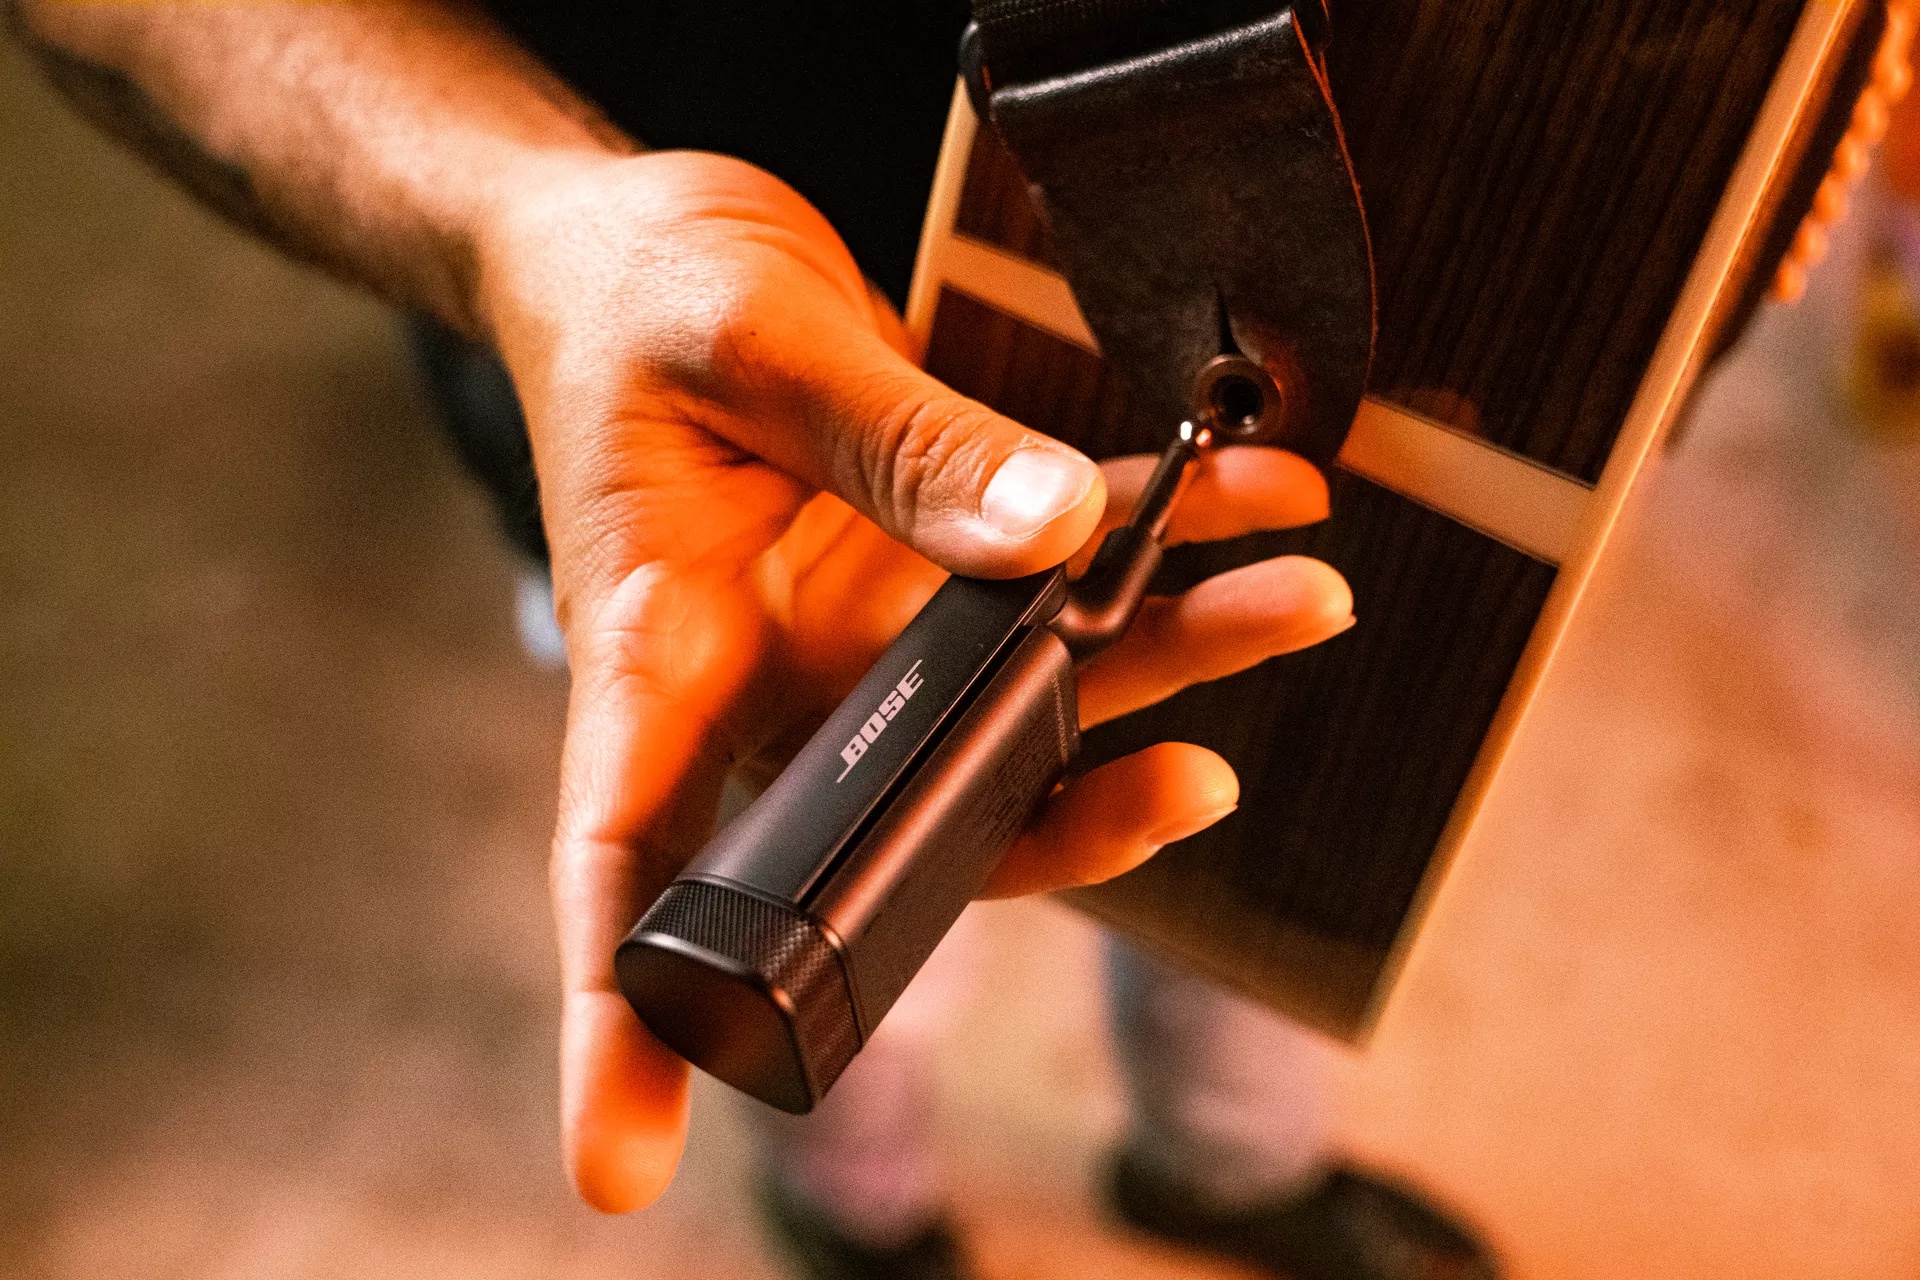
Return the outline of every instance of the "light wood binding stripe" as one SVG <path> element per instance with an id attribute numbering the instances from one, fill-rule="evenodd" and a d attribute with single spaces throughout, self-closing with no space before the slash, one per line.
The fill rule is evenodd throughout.
<path id="1" fill-rule="evenodd" d="M 1344 468 L 1548 564 L 1557 565 L 1571 552 L 1593 496 L 1591 488 L 1557 471 L 1468 434 L 1370 397 L 1363 401 L 1337 461 Z"/>
<path id="2" fill-rule="evenodd" d="M 1343 467 L 1546 563 L 1559 565 L 1573 546 L 1593 490 L 1572 478 L 1482 440 L 1371 397 L 1364 402 L 1337 462 Z M 1097 354 L 1097 345 L 1064 278 L 1028 260 L 972 238 L 952 233 L 949 212 L 943 238 L 927 240 L 917 266 L 926 272 L 926 289 L 937 298 L 938 285 L 946 286 Z M 932 306 L 923 304 L 924 322 L 930 329 Z"/>
<path id="3" fill-rule="evenodd" d="M 964 191 L 977 124 L 963 80 L 956 80 L 921 233 L 903 322 L 916 351 L 922 359 L 931 333 L 945 266 L 943 247 L 950 242 Z"/>
<path id="4" fill-rule="evenodd" d="M 1098 355 L 1097 341 L 1079 311 L 1069 284 L 1062 276 L 994 246 L 961 234 L 950 234 L 938 256 L 942 284 Z"/>

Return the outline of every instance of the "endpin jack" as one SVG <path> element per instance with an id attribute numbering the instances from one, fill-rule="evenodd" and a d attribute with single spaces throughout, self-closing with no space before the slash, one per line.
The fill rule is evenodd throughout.
<path id="1" fill-rule="evenodd" d="M 1275 435 L 1286 411 L 1282 390 L 1262 366 L 1243 356 L 1226 353 L 1206 363 L 1195 380 L 1191 416 L 1180 423 L 1176 438 L 1166 447 L 1127 524 L 1107 534 L 1086 573 L 1075 583 L 1049 628 L 1064 642 L 1077 663 L 1083 662 L 1122 636 L 1137 613 L 1162 558 L 1165 531 L 1175 505 L 1202 454 L 1222 441 L 1247 442 Z"/>

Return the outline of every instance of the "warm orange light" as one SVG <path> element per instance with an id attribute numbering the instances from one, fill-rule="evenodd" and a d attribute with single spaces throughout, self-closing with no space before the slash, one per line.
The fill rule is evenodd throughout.
<path id="1" fill-rule="evenodd" d="M 1903 198 L 1920 199 L 1920 112 L 1913 104 L 1903 107 L 1913 80 L 1910 52 L 1915 32 L 1917 0 L 1892 0 L 1888 8 L 1886 28 L 1867 84 L 1808 213 L 1775 276 L 1769 295 L 1777 301 L 1791 303 L 1804 294 L 1808 271 L 1826 255 L 1828 230 L 1846 213 L 1848 190 L 1865 175 L 1873 148 L 1883 142 L 1889 183 Z"/>

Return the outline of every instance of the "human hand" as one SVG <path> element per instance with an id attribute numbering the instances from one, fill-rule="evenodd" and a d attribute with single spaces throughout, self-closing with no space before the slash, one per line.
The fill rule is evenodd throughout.
<path id="1" fill-rule="evenodd" d="M 1068 559 L 1137 497 L 1153 460 L 1119 459 L 1106 468 L 945 388 L 905 358 L 898 325 L 819 213 L 772 176 L 724 156 L 667 152 L 552 163 L 502 195 L 477 262 L 480 308 L 526 405 L 573 678 L 551 875 L 563 970 L 562 1095 L 567 1163 L 584 1199 L 619 1212 L 648 1204 L 669 1182 L 685 1138 L 688 1067 L 637 1021 L 615 983 L 613 952 L 631 923 L 708 837 L 719 790 L 730 768 L 768 782 L 951 571 L 995 578 L 1033 572 Z M 1081 671 L 1082 721 L 1093 724 L 1343 630 L 1352 607 L 1345 581 L 1320 562 L 1291 556 L 1224 574 L 1173 600 L 1149 600 L 1129 636 Z M 1197 746 L 1165 743 L 1099 769 L 1057 792 L 993 875 L 990 894 L 1024 893 L 1105 879 L 1225 815 L 1237 800 L 1237 781 L 1223 759 Z M 1305 461 L 1272 449 L 1231 449 L 1213 456 L 1192 484 L 1170 531 L 1173 539 L 1220 538 L 1324 517 L 1326 485 Z"/>

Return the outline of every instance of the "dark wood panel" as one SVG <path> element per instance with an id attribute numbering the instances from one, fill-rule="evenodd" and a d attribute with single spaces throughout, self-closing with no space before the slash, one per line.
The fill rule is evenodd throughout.
<path id="1" fill-rule="evenodd" d="M 1099 912 L 1137 927 L 1181 919 L 1189 926 L 1169 936 L 1194 960 L 1332 1026 L 1350 1030 L 1362 1015 L 1372 982 L 1327 982 L 1325 973 L 1297 974 L 1288 962 L 1289 940 L 1310 939 L 1329 955 L 1346 955 L 1379 971 L 1407 915 L 1438 840 L 1555 576 L 1554 570 L 1354 476 L 1335 477 L 1336 519 L 1315 528 L 1256 541 L 1260 554 L 1308 553 L 1334 564 L 1352 583 L 1360 625 L 1333 641 L 1197 689 L 1090 736 L 1090 760 L 1108 759 L 1169 735 L 1221 750 L 1243 778 L 1242 809 L 1224 822 L 1093 895 Z"/>
<path id="2" fill-rule="evenodd" d="M 1499 443 L 1590 481 L 1597 478 L 1798 16 L 1799 5 L 1711 0 L 1594 4 L 1587 0 L 1498 6 L 1499 17 L 1475 20 L 1460 8 L 1393 0 L 1354 8 L 1330 57 L 1329 72 L 1346 121 L 1375 239 L 1383 318 L 1373 389 L 1389 398 L 1417 399 L 1437 388 L 1478 411 L 1473 427 Z M 1463 74 L 1459 92 L 1435 92 L 1434 54 Z"/>
<path id="3" fill-rule="evenodd" d="M 977 133 L 965 181 L 963 200 L 956 214 L 955 231 L 1051 266 L 1053 259 L 1044 230 L 1015 161 L 990 127 L 981 127 Z"/>
<path id="4" fill-rule="evenodd" d="M 1157 590 L 1174 591 L 1227 567 L 1271 555 L 1298 553 L 1324 558 L 1349 577 L 1362 625 L 1331 642 L 1205 686 L 1088 734 L 1084 768 L 1168 738 L 1199 742 L 1226 755 L 1243 779 L 1242 810 L 1209 832 L 1164 852 L 1143 869 L 1083 896 L 1089 908 L 1330 1029 L 1350 1032 L 1359 1018 L 1554 577 L 1552 569 L 1352 475 L 1334 477 L 1335 519 L 1311 529 L 1171 552 Z M 950 292 L 940 302 L 927 367 L 958 389 L 1070 443 L 1110 442 L 1129 450 L 1156 448 L 1166 432 L 1132 418 L 1112 377 L 1086 352 Z M 1176 927 L 1203 918 L 1205 930 Z"/>

